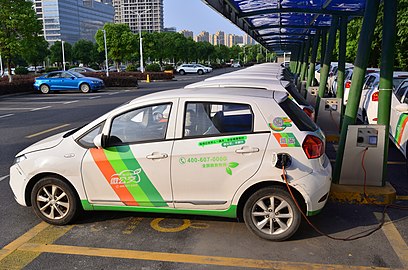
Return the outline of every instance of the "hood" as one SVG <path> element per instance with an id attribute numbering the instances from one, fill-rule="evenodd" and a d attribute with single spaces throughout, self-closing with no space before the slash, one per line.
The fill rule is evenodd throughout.
<path id="1" fill-rule="evenodd" d="M 67 131 L 60 133 L 47 138 L 40 141 L 31 145 L 20 152 L 15 156 L 19 156 L 25 154 L 43 150 L 52 148 L 56 146 L 61 143 L 62 140 L 64 139 L 63 136 L 66 132 Z"/>

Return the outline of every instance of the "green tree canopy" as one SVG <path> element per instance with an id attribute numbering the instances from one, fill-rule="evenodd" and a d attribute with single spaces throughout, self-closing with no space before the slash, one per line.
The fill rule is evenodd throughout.
<path id="1" fill-rule="evenodd" d="M 38 36 L 41 32 L 42 27 L 40 22 L 37 18 L 33 6 L 33 2 L 29 0 L 0 0 L 0 53 L 4 59 L 6 59 L 8 69 L 10 70 L 13 57 L 23 52 L 24 42 L 26 40 Z M 12 79 L 11 72 L 9 72 L 9 80 L 11 83 Z"/>
<path id="2" fill-rule="evenodd" d="M 108 54 L 109 59 L 111 59 L 116 62 L 117 66 L 121 61 L 129 60 L 137 47 L 137 40 L 135 35 L 131 31 L 128 25 L 122 24 L 106 23 L 103 28 L 106 32 L 106 38 Z M 100 28 L 95 35 L 96 41 L 98 45 L 98 51 L 104 51 L 104 37 L 103 32 Z"/>
<path id="3" fill-rule="evenodd" d="M 86 65 L 89 65 L 92 61 L 95 56 L 95 52 L 93 51 L 97 48 L 95 48 L 94 43 L 88 40 L 81 39 L 74 44 L 72 48 L 72 53 L 73 59 L 77 60 Z"/>
<path id="4" fill-rule="evenodd" d="M 51 62 L 59 64 L 57 65 L 62 67 L 63 63 L 62 46 L 62 42 L 60 41 L 56 41 L 50 48 L 50 58 Z M 64 42 L 64 50 L 65 62 L 69 62 L 72 61 L 72 46 L 70 43 Z"/>
<path id="5" fill-rule="evenodd" d="M 21 55 L 25 60 L 26 62 L 35 66 L 37 66 L 41 64 L 46 58 L 50 53 L 49 48 L 48 50 L 49 43 L 45 40 L 43 36 L 37 36 L 32 38 L 24 40 L 23 45 L 23 51 Z"/>

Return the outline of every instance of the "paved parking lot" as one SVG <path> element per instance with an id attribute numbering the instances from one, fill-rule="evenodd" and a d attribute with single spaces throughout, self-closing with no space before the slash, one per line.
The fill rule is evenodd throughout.
<path id="1" fill-rule="evenodd" d="M 278 243 L 265 241 L 251 234 L 243 222 L 235 220 L 206 217 L 115 212 L 91 212 L 84 214 L 74 225 L 58 227 L 41 222 L 30 209 L 19 206 L 15 201 L 8 185 L 8 169 L 16 153 L 34 142 L 54 134 L 80 126 L 134 97 L 153 92 L 176 88 L 204 78 L 195 76 L 184 76 L 173 82 L 141 83 L 140 89 L 117 89 L 88 94 L 70 93 L 46 95 L 25 95 L 0 98 L 0 216 L 1 235 L 0 240 L 0 269 L 345 269 L 408 268 L 408 212 L 392 208 L 387 211 L 385 226 L 367 237 L 353 241 L 335 241 L 319 235 L 304 221 L 296 235 L 288 241 Z M 377 227 L 383 207 L 329 203 L 321 214 L 311 218 L 312 222 L 325 233 L 341 238 L 362 234 Z M 403 199 L 408 194 L 407 183 L 408 177 L 402 157 L 395 148 L 390 148 L 389 178 Z M 408 207 L 407 201 L 401 200 L 396 204 Z"/>

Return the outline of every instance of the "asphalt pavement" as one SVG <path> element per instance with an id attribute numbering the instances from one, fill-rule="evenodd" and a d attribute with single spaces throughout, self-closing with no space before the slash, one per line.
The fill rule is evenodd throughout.
<path id="1" fill-rule="evenodd" d="M 151 214 L 123 212 L 89 212 L 79 218 L 74 225 L 58 227 L 47 225 L 37 218 L 30 208 L 19 206 L 14 199 L 8 183 L 9 168 L 16 154 L 29 145 L 51 135 L 81 126 L 129 100 L 149 93 L 177 88 L 233 69 L 215 70 L 212 74 L 200 76 L 195 75 L 177 76 L 175 81 L 165 82 L 140 83 L 139 89 L 124 89 L 114 88 L 87 94 L 73 92 L 44 95 L 34 94 L 0 97 L 0 269 L 281 269 L 374 269 L 378 267 L 408 269 L 408 211 L 388 208 L 385 226 L 367 237 L 353 241 L 331 240 L 315 231 L 304 221 L 297 234 L 290 240 L 278 243 L 262 240 L 251 234 L 242 221 L 208 217 Z M 312 222 L 325 233 L 342 238 L 367 232 L 377 226 L 383 207 L 375 206 L 328 203 L 322 213 L 310 218 Z M 406 183 L 408 179 L 403 157 L 391 146 L 390 153 L 393 163 L 389 165 L 391 178 L 401 179 L 401 191 L 404 196 Z M 396 203 L 402 206 L 408 206 L 404 199 Z"/>

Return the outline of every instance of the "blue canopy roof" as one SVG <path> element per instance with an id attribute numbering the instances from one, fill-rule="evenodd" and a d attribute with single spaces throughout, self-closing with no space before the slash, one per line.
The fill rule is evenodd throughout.
<path id="1" fill-rule="evenodd" d="M 277 50 L 289 48 L 297 46 L 312 36 L 316 34 L 316 29 L 326 29 L 330 27 L 333 15 L 344 16 L 350 19 L 357 16 L 363 16 L 366 0 L 202 0 L 206 3 L 243 30 L 264 46 L 272 50 Z"/>

